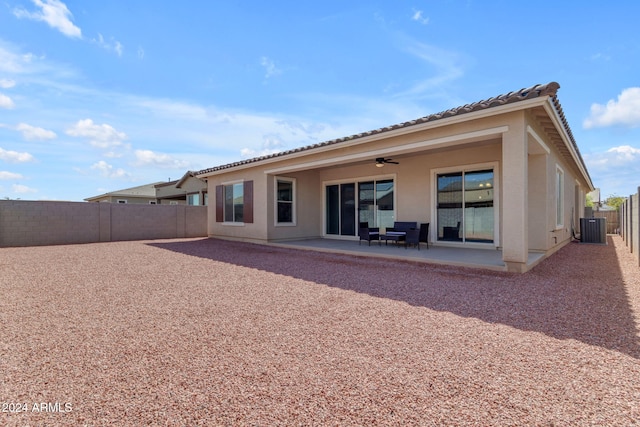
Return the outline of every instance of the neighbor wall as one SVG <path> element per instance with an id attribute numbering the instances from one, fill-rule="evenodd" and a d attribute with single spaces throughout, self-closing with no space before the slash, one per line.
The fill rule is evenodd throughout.
<path id="1" fill-rule="evenodd" d="M 620 208 L 620 233 L 628 250 L 633 254 L 640 267 L 640 186 L 637 193 L 629 196 Z"/>
<path id="2" fill-rule="evenodd" d="M 137 240 L 207 236 L 207 211 L 206 206 L 158 205 L 35 201 L 9 201 L 0 201 L 0 247 L 56 245 L 115 241 L 122 240 Z"/>

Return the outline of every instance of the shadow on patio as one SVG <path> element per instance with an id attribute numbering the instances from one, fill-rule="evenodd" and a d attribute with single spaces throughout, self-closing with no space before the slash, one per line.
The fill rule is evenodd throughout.
<path id="1" fill-rule="evenodd" d="M 185 254 L 288 276 L 324 285 L 404 302 L 412 305 L 509 326 L 525 331 L 535 331 L 560 340 L 573 339 L 591 345 L 621 352 L 640 360 L 640 344 L 634 316 L 634 309 L 628 296 L 612 236 L 608 238 L 608 245 L 589 245 L 574 243 L 568 245 L 527 273 L 519 274 L 356 256 L 210 239 L 175 242 L 148 243 L 152 246 Z"/>

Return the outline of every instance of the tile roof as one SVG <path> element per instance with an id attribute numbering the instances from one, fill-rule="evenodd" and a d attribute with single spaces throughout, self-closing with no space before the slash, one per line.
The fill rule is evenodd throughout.
<path id="1" fill-rule="evenodd" d="M 468 113 L 484 110 L 509 104 L 545 96 L 551 97 L 565 129 L 571 140 L 572 145 L 582 160 L 577 146 L 556 95 L 560 85 L 554 81 L 543 85 L 539 84 L 531 87 L 518 90 L 484 100 L 450 109 L 445 111 L 433 114 L 409 121 L 381 128 L 323 142 L 263 156 L 214 167 L 198 171 L 195 175 L 201 175 L 213 172 L 232 168 L 273 158 L 285 156 L 291 154 L 350 141 L 369 136 L 383 133 L 424 123 L 461 115 Z"/>
<path id="2" fill-rule="evenodd" d="M 156 194 L 155 187 L 157 185 L 162 184 L 162 182 L 154 182 L 156 183 L 147 184 L 139 186 L 118 190 L 87 198 L 83 200 L 88 201 L 93 200 L 105 197 L 116 197 L 120 196 L 125 197 L 127 196 L 132 197 L 149 197 L 153 198 Z"/>

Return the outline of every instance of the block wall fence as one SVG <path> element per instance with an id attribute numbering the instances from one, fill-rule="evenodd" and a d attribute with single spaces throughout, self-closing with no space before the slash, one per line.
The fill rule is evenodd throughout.
<path id="1" fill-rule="evenodd" d="M 207 237 L 207 206 L 167 205 L 147 205 L 100 203 L 41 201 L 2 200 L 0 204 L 0 247 L 37 246 L 119 241 L 193 237 Z"/>
<path id="2" fill-rule="evenodd" d="M 629 196 L 625 202 L 620 208 L 620 234 L 622 237 L 628 250 L 634 255 L 640 267 L 640 186 L 637 193 Z"/>

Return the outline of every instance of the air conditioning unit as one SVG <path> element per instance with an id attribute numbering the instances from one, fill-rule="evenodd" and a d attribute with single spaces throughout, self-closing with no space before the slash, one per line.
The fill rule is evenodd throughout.
<path id="1" fill-rule="evenodd" d="M 606 218 L 580 218 L 580 239 L 582 243 L 587 243 L 606 244 Z"/>

